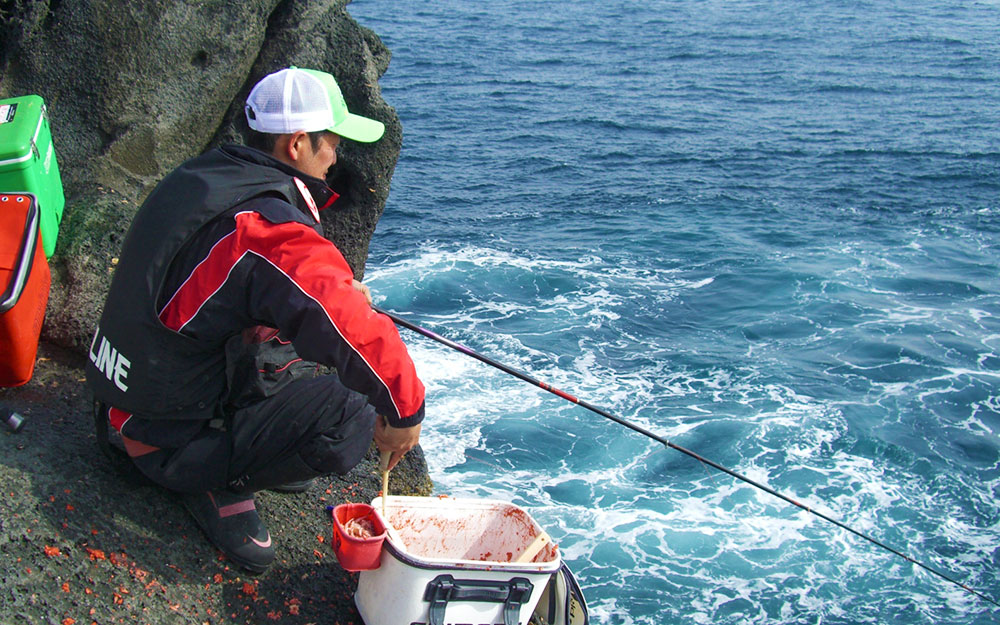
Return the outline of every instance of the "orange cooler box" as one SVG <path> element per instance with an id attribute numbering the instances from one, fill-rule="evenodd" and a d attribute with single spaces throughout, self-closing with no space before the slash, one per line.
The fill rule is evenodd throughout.
<path id="1" fill-rule="evenodd" d="M 20 386 L 30 380 L 34 368 L 39 338 L 49 293 L 50 273 L 41 239 L 40 212 L 34 195 L 26 193 L 0 193 L 0 386 Z"/>

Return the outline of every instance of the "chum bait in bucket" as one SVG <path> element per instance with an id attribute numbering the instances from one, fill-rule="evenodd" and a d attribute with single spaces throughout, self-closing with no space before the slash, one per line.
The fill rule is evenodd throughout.
<path id="1" fill-rule="evenodd" d="M 336 506 L 333 510 L 333 526 L 332 545 L 339 563 L 345 570 L 352 571 L 374 570 L 378 568 L 383 544 L 386 534 L 386 528 L 371 505 L 358 503 L 347 503 Z"/>

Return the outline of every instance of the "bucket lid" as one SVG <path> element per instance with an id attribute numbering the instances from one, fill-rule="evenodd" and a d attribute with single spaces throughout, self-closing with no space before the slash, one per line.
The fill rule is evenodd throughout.
<path id="1" fill-rule="evenodd" d="M 30 160 L 35 152 L 35 147 L 42 125 L 45 107 L 42 98 L 36 95 L 30 95 L 0 101 L 0 167 L 15 165 Z"/>

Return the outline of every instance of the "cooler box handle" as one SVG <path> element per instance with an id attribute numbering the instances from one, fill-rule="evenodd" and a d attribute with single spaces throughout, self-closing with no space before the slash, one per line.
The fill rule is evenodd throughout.
<path id="1" fill-rule="evenodd" d="M 27 216 L 23 237 L 20 244 L 16 265 L 12 270 L 12 278 L 4 291 L 0 295 L 0 314 L 6 313 L 16 305 L 28 280 L 35 253 L 38 236 L 39 218 L 37 205 L 32 195 L 23 194 L 6 194 L 5 197 L 23 197 L 29 201 Z"/>
<path id="2" fill-rule="evenodd" d="M 449 601 L 491 602 L 504 604 L 503 613 L 504 625 L 519 625 L 520 607 L 529 601 L 534 587 L 527 578 L 517 577 L 505 581 L 469 580 L 457 580 L 451 575 L 445 574 L 438 576 L 427 584 L 423 600 L 429 602 L 429 625 L 444 625 L 445 611 Z"/>

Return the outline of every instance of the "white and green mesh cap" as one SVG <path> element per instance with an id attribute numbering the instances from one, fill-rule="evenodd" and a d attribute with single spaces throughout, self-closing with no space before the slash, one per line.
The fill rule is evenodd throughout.
<path id="1" fill-rule="evenodd" d="M 327 130 L 349 139 L 361 142 L 372 142 L 378 140 L 384 132 L 384 126 L 381 122 L 350 113 L 340 89 L 332 75 L 321 71 L 291 67 L 268 75 L 258 82 L 251 91 L 247 99 L 245 110 L 249 127 L 259 132 L 274 134 L 289 134 L 299 131 L 311 132 Z"/>

